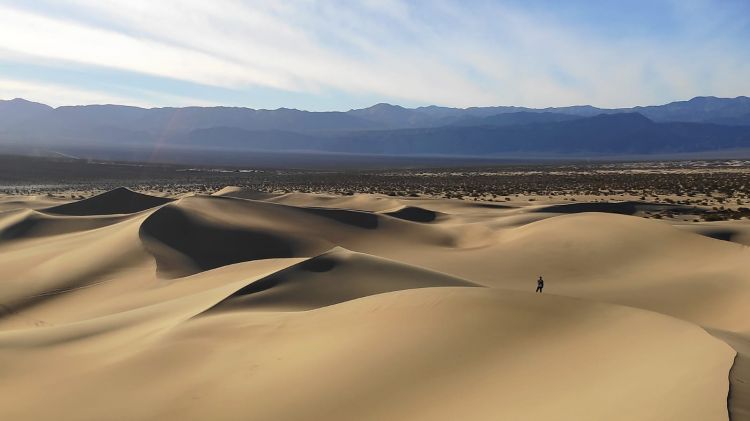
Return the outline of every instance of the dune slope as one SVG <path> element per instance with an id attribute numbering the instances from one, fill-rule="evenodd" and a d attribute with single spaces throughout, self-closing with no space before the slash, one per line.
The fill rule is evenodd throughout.
<path id="1" fill-rule="evenodd" d="M 366 296 L 393 291 L 409 289 L 442 286 L 477 286 L 468 281 L 361 253 L 355 253 L 339 247 L 333 250 L 302 262 L 245 286 L 215 306 L 212 311 L 239 308 L 245 310 L 307 310 L 335 304 Z"/>
<path id="2" fill-rule="evenodd" d="M 726 420 L 726 373 L 732 361 L 733 350 L 694 325 L 653 313 L 550 296 L 544 297 L 479 288 L 429 288 L 377 295 L 309 312 L 269 312 L 249 317 L 247 312 L 233 311 L 184 320 L 187 307 L 199 312 L 206 299 L 142 310 L 139 317 L 123 315 L 93 322 L 86 335 L 74 328 L 47 328 L 46 337 L 56 337 L 54 346 L 16 331 L 0 334 L 0 355 L 17 357 L 13 370 L 0 381 L 0 392 L 16 398 L 0 408 L 2 418 L 113 419 L 454 419 L 458 416 L 476 419 L 664 420 Z M 45 405 L 36 404 L 39 387 L 45 390 Z M 59 378 L 71 378 L 64 388 L 54 387 Z M 20 375 L 32 369 L 33 377 Z"/>

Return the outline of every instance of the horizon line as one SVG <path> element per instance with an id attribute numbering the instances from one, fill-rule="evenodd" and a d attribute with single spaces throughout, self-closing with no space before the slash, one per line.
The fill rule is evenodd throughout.
<path id="1" fill-rule="evenodd" d="M 515 108 L 527 110 L 545 110 L 565 108 L 588 107 L 604 110 L 620 110 L 668 105 L 675 103 L 687 102 L 699 99 L 710 99 L 727 100 L 750 99 L 747 95 L 739 95 L 735 97 L 724 97 L 709 95 L 701 95 L 688 99 L 671 101 L 666 103 L 646 105 L 637 105 L 629 107 L 601 107 L 589 104 L 576 104 L 559 106 L 533 107 L 513 105 L 495 105 L 483 106 L 455 107 L 432 104 L 412 108 L 386 102 L 379 102 L 367 107 L 359 108 L 351 108 L 347 110 L 335 110 L 315 111 L 296 108 L 282 107 L 273 109 L 269 108 L 256 108 L 245 106 L 221 105 L 199 105 L 146 107 L 142 106 L 113 103 L 97 103 L 53 106 L 45 103 L 20 97 L 8 99 L 0 99 L 0 102 L 22 101 L 45 106 L 55 110 L 62 108 L 103 106 L 125 107 L 146 110 L 173 109 L 199 108 L 204 109 L 219 108 L 242 109 L 256 111 L 275 111 L 286 110 L 313 113 L 345 113 L 353 111 L 370 109 L 379 106 L 388 106 L 411 110 L 418 110 L 428 108 L 442 108 L 458 110 L 465 110 L 483 108 Z"/>

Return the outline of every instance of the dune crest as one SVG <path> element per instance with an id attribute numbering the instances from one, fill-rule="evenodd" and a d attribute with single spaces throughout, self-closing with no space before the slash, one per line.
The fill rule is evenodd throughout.
<path id="1" fill-rule="evenodd" d="M 410 221 L 426 223 L 435 221 L 436 219 L 440 217 L 441 213 L 423 208 L 414 206 L 405 206 L 393 211 L 385 212 L 383 213 L 393 217 Z"/>
<path id="2" fill-rule="evenodd" d="M 184 268 L 185 262 L 189 261 L 198 270 L 206 270 L 241 262 L 261 259 L 299 257 L 330 247 L 326 242 L 291 237 L 279 231 L 258 229 L 251 226 L 233 225 L 210 219 L 200 214 L 181 207 L 177 204 L 164 207 L 155 211 L 145 219 L 140 227 L 139 233 L 144 242 L 145 247 L 154 255 L 160 271 L 173 272 Z M 183 257 L 175 262 L 175 255 Z"/>
<path id="3" fill-rule="evenodd" d="M 138 212 L 165 204 L 173 201 L 173 199 L 148 195 L 132 191 L 124 187 L 115 189 L 90 198 L 44 209 L 44 212 L 54 214 L 76 216 L 127 214 Z"/>
<path id="4" fill-rule="evenodd" d="M 53 215 L 28 209 L 28 210 L 9 211 L 0 216 L 0 241 L 4 241 L 60 235 L 96 229 L 120 222 L 126 218 L 116 215 L 109 215 L 83 218 L 74 216 L 63 216 Z"/>
<path id="5" fill-rule="evenodd" d="M 408 289 L 444 286 L 477 286 L 471 282 L 423 269 L 337 247 L 330 251 L 304 261 L 249 284 L 215 306 L 211 311 L 219 311 L 231 309 L 277 311 L 298 311 L 323 307 L 375 294 Z"/>
<path id="6" fill-rule="evenodd" d="M 279 196 L 278 194 L 270 193 L 254 190 L 244 189 L 240 187 L 232 186 L 227 186 L 213 193 L 212 192 L 212 196 L 229 197 L 242 199 L 257 200 L 265 200 Z"/>

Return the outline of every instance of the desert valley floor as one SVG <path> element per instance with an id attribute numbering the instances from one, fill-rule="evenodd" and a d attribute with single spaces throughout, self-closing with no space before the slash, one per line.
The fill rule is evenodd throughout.
<path id="1" fill-rule="evenodd" d="M 696 420 L 749 420 L 750 412 L 750 220 L 687 223 L 641 218 L 653 205 L 639 202 L 607 203 L 496 203 L 447 199 L 397 198 L 374 194 L 343 196 L 297 193 L 273 194 L 228 187 L 215 193 L 157 197 L 121 188 L 79 201 L 42 196 L 1 196 L 0 210 L 0 420 L 60 419 L 77 420 L 191 419 L 268 420 L 336 419 L 341 420 Z M 542 295 L 534 292 L 539 274 L 547 281 Z"/>

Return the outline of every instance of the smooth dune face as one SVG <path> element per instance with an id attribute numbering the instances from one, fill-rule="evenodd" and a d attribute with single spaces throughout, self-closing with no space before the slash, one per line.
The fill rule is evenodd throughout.
<path id="1" fill-rule="evenodd" d="M 3 212 L 11 210 L 26 209 L 36 209 L 47 208 L 67 203 L 69 201 L 54 198 L 47 196 L 27 196 L 5 195 L 0 195 L 0 212 Z"/>
<path id="2" fill-rule="evenodd" d="M 304 194 L 270 195 L 229 187 L 212 196 L 188 196 L 174 202 L 121 189 L 78 202 L 46 208 L 29 205 L 29 198 L 6 199 L 0 214 L 0 397 L 0 419 L 132 420 L 137 419 L 317 419 L 718 420 L 735 419 L 748 419 L 750 327 L 750 249 L 739 243 L 636 216 L 640 205 L 630 204 L 578 209 L 542 204 L 525 207 L 431 199 L 398 199 L 372 195 L 330 196 Z M 546 279 L 544 294 L 533 293 L 539 274 Z M 722 229 L 745 230 L 748 222 L 739 220 Z"/>

